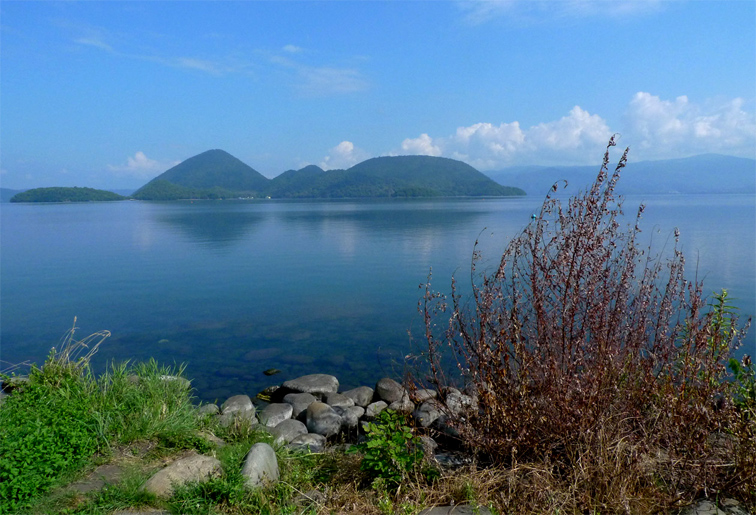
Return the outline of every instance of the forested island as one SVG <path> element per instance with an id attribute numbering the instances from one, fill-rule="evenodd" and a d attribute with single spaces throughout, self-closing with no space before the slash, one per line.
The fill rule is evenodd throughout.
<path id="1" fill-rule="evenodd" d="M 10 200 L 10 202 L 47 202 L 51 203 L 74 202 L 111 201 L 119 201 L 128 199 L 129 198 L 109 191 L 83 187 L 46 187 L 32 189 L 15 194 Z"/>
<path id="2" fill-rule="evenodd" d="M 400 156 L 372 158 L 350 168 L 326 171 L 315 165 L 310 165 L 299 170 L 289 170 L 270 180 L 224 150 L 210 150 L 188 159 L 168 170 L 139 189 L 132 196 L 139 200 L 207 199 L 263 197 L 278 198 L 344 198 L 486 196 L 511 196 L 526 195 L 522 189 L 502 186 L 467 164 L 451 159 L 427 156 Z"/>

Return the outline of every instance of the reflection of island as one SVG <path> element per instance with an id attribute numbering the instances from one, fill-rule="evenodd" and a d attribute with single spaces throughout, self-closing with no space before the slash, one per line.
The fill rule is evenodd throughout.
<path id="1" fill-rule="evenodd" d="M 192 206 L 177 212 L 161 213 L 156 220 L 178 228 L 196 242 L 214 247 L 226 247 L 241 240 L 265 218 L 264 214 L 260 212 L 226 208 L 235 206 L 223 206 L 214 202 L 207 206 Z"/>
<path id="2" fill-rule="evenodd" d="M 278 218 L 290 226 L 324 230 L 335 226 L 350 227 L 354 226 L 362 232 L 373 233 L 417 233 L 447 229 L 455 227 L 475 227 L 474 220 L 487 212 L 484 208 L 480 208 L 470 201 L 461 201 L 455 207 L 453 199 L 436 200 L 407 200 L 387 201 L 365 200 L 357 202 L 325 202 L 318 204 L 307 203 L 307 209 L 293 209 L 278 213 Z M 450 210 L 450 205 L 457 208 Z"/>

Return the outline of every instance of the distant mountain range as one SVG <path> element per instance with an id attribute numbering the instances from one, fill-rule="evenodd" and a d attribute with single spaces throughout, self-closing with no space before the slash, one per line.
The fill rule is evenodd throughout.
<path id="1" fill-rule="evenodd" d="M 631 162 L 622 171 L 616 192 L 623 194 L 682 193 L 687 194 L 716 193 L 756 193 L 756 160 L 716 154 L 706 154 L 685 158 L 653 161 Z M 488 173 L 496 182 L 522 188 L 529 195 L 545 195 L 555 182 L 566 180 L 568 184 L 567 192 L 573 193 L 590 185 L 598 172 L 599 166 L 521 166 Z M 610 173 L 614 170 L 610 162 Z"/>
<path id="2" fill-rule="evenodd" d="M 269 197 L 276 198 L 339 198 L 386 197 L 479 196 L 501 196 L 524 195 L 524 191 L 498 184 L 472 167 L 460 161 L 438 157 L 414 156 L 381 157 L 370 159 L 345 170 L 325 170 L 313 165 L 297 170 L 289 170 L 272 179 L 268 179 L 252 168 L 224 151 L 215 149 L 205 152 L 184 161 L 155 178 L 134 193 L 133 197 L 140 200 L 168 200 L 191 198 Z"/>

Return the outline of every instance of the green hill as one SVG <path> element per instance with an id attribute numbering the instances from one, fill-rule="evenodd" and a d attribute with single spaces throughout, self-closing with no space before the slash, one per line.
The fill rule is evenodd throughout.
<path id="1" fill-rule="evenodd" d="M 298 170 L 289 170 L 270 180 L 236 158 L 221 150 L 211 150 L 188 159 L 157 177 L 135 192 L 132 197 L 142 200 L 204 199 L 269 196 L 273 198 L 333 198 L 388 197 L 469 196 L 496 196 L 525 195 L 522 190 L 499 185 L 467 164 L 450 159 L 426 156 L 379 157 L 365 161 L 347 170 L 335 170 L 325 171 L 313 164 Z"/>
<path id="2" fill-rule="evenodd" d="M 268 194 L 272 197 L 321 198 L 376 197 L 480 196 L 498 196 L 525 195 L 522 190 L 499 185 L 469 165 L 452 159 L 427 156 L 396 156 L 369 159 L 346 170 L 323 171 L 317 167 L 311 166 L 298 171 L 289 171 L 274 179 Z"/>
<path id="3" fill-rule="evenodd" d="M 128 198 L 109 191 L 83 187 L 47 187 L 45 188 L 37 188 L 25 191 L 17 194 L 10 199 L 10 202 L 78 202 L 101 201 L 114 201 L 125 200 Z"/>
<path id="4" fill-rule="evenodd" d="M 216 149 L 204 152 L 188 159 L 168 170 L 148 183 L 133 194 L 134 198 L 142 200 L 173 200 L 181 198 L 226 198 L 230 196 L 258 196 L 267 188 L 269 180 L 255 170 L 225 151 Z"/>

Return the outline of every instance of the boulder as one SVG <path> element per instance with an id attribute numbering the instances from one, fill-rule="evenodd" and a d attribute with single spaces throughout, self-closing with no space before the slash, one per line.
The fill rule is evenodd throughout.
<path id="1" fill-rule="evenodd" d="M 371 388 L 366 386 L 362 386 L 343 392 L 343 395 L 349 398 L 351 398 L 356 406 L 366 407 L 371 403 L 374 395 L 374 390 Z"/>
<path id="2" fill-rule="evenodd" d="M 289 443 L 298 436 L 308 433 L 307 427 L 301 421 L 293 419 L 288 419 L 283 421 L 271 429 L 270 432 L 277 444 Z"/>
<path id="3" fill-rule="evenodd" d="M 477 404 L 471 396 L 463 394 L 455 389 L 450 389 L 445 398 L 447 408 L 452 415 L 456 417 L 458 416 L 468 409 L 477 409 Z"/>
<path id="4" fill-rule="evenodd" d="M 309 393 L 290 393 L 283 396 L 283 401 L 293 406 L 292 418 L 299 419 L 301 414 L 305 412 L 308 406 L 317 400 L 316 397 Z"/>
<path id="5" fill-rule="evenodd" d="M 267 406 L 261 411 L 258 417 L 261 423 L 267 427 L 275 427 L 283 421 L 291 418 L 293 411 L 293 406 L 288 403 L 275 403 Z"/>
<path id="6" fill-rule="evenodd" d="M 322 398 L 324 396 L 329 393 L 334 393 L 338 391 L 339 385 L 338 379 L 332 375 L 322 374 L 312 374 L 289 380 L 283 383 L 283 387 L 297 392 L 306 393 L 310 393 Z"/>
<path id="7" fill-rule="evenodd" d="M 316 401 L 307 408 L 306 415 L 306 424 L 309 432 L 319 434 L 326 437 L 332 436 L 338 434 L 341 428 L 342 420 L 332 407 L 324 403 Z"/>
<path id="8" fill-rule="evenodd" d="M 412 414 L 414 418 L 421 427 L 428 427 L 437 419 L 442 415 L 441 405 L 435 400 L 428 400 L 420 405 Z"/>
<path id="9" fill-rule="evenodd" d="M 330 393 L 326 395 L 325 403 L 333 407 L 341 407 L 343 408 L 348 407 L 356 405 L 355 404 L 354 400 L 347 396 L 343 394 L 337 393 Z"/>
<path id="10" fill-rule="evenodd" d="M 202 416 L 209 415 L 216 415 L 220 413 L 220 408 L 215 404 L 205 404 L 198 407 L 197 410 L 198 415 Z"/>
<path id="11" fill-rule="evenodd" d="M 391 378 L 382 378 L 376 385 L 375 392 L 379 398 L 389 404 L 400 400 L 407 395 L 407 392 L 403 386 Z"/>
<path id="12" fill-rule="evenodd" d="M 221 407 L 221 414 L 253 411 L 254 413 L 255 408 L 249 396 L 245 395 L 235 395 L 226 400 Z"/>
<path id="13" fill-rule="evenodd" d="M 408 396 L 404 396 L 402 399 L 393 402 L 388 405 L 387 409 L 398 412 L 406 414 L 412 413 L 415 408 L 414 403 L 410 400 Z"/>
<path id="14" fill-rule="evenodd" d="M 383 401 L 377 401 L 370 404 L 366 407 L 365 412 L 365 418 L 369 420 L 376 418 L 379 413 L 388 407 L 387 403 Z"/>
<path id="15" fill-rule="evenodd" d="M 250 488 L 255 488 L 271 482 L 276 482 L 279 478 L 279 469 L 277 459 L 273 448 L 269 445 L 265 443 L 258 443 L 253 445 L 247 455 L 241 472 L 245 478 L 245 487 Z"/>
<path id="16" fill-rule="evenodd" d="M 420 403 L 437 397 L 438 393 L 435 389 L 420 389 L 415 391 L 413 396 L 416 403 Z"/>
<path id="17" fill-rule="evenodd" d="M 288 446 L 291 449 L 308 451 L 312 453 L 318 453 L 324 450 L 326 442 L 326 438 L 324 436 L 317 434 L 309 433 L 298 436 L 291 441 Z"/>
<path id="18" fill-rule="evenodd" d="M 365 408 L 358 406 L 349 406 L 344 408 L 340 407 L 334 407 L 334 410 L 342 417 L 342 427 L 345 429 L 352 429 L 358 427 L 359 419 L 365 414 Z"/>
<path id="19" fill-rule="evenodd" d="M 176 461 L 154 474 L 142 487 L 143 490 L 161 498 L 169 498 L 172 494 L 175 487 L 191 482 L 202 482 L 221 475 L 222 470 L 220 461 L 213 457 L 195 454 Z"/>

